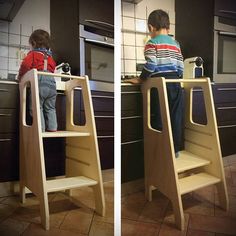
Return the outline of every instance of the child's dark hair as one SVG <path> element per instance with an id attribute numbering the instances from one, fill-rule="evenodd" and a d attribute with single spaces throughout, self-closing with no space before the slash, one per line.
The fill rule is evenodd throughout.
<path id="1" fill-rule="evenodd" d="M 40 29 L 38 29 L 34 31 L 31 35 L 29 39 L 29 43 L 31 44 L 33 48 L 44 48 L 49 49 L 50 47 L 51 42 L 49 33 L 47 31 Z"/>
<path id="2" fill-rule="evenodd" d="M 159 30 L 163 28 L 165 29 L 169 29 L 170 23 L 168 14 L 164 11 L 160 9 L 156 10 L 153 10 L 155 11 L 151 12 L 148 18 L 148 24 L 152 25 L 157 30 Z"/>

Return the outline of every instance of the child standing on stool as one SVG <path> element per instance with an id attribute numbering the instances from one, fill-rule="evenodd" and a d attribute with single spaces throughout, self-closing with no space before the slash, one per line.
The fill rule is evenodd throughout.
<path id="1" fill-rule="evenodd" d="M 32 49 L 27 55 L 24 59 L 20 67 L 18 78 L 20 82 L 23 75 L 30 70 L 35 68 L 40 71 L 54 72 L 56 64 L 52 57 L 52 54 L 50 50 L 50 37 L 49 33 L 43 30 L 39 29 L 34 31 L 31 35 L 29 39 L 29 43 Z M 56 97 L 57 93 L 56 88 L 56 83 L 54 77 L 45 75 L 39 75 L 38 78 L 39 95 L 41 116 L 41 123 L 43 132 L 48 131 L 52 132 L 57 131 L 57 121 L 55 105 L 56 105 Z M 30 109 L 32 109 L 31 104 L 30 105 Z"/>
<path id="2" fill-rule="evenodd" d="M 167 79 L 173 79 L 180 78 L 183 73 L 183 57 L 181 53 L 180 47 L 178 43 L 168 35 L 170 23 L 168 14 L 162 10 L 156 10 L 151 12 L 148 18 L 148 26 L 151 38 L 145 46 L 144 52 L 146 63 L 139 78 L 134 78 L 125 81 L 136 84 L 140 83 L 144 81 L 150 77 L 164 77 Z M 177 157 L 181 147 L 182 133 L 182 116 L 183 112 L 182 107 L 182 91 L 181 87 L 179 83 L 167 83 L 167 90 L 169 107 L 172 129 L 175 152 Z M 154 116 L 151 123 L 154 129 L 162 130 L 162 126 L 160 114 L 160 109 L 158 99 L 158 94 L 157 90 L 151 90 L 151 98 L 152 104 L 151 109 Z"/>

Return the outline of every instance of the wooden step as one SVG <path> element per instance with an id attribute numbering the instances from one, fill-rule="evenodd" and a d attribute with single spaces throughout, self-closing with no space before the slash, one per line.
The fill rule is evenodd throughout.
<path id="1" fill-rule="evenodd" d="M 43 138 L 49 138 L 53 137 L 51 138 L 58 137 L 81 137 L 90 136 L 90 133 L 86 132 L 69 131 L 57 131 L 55 132 L 43 132 L 42 135 Z"/>
<path id="2" fill-rule="evenodd" d="M 176 158 L 176 167 L 177 173 L 183 172 L 189 170 L 199 167 L 207 165 L 211 164 L 210 163 L 210 161 L 202 158 L 191 153 L 186 151 L 180 151 L 179 154 L 178 158 Z"/>
<path id="3" fill-rule="evenodd" d="M 48 192 L 52 192 L 59 191 L 63 190 L 76 188 L 88 186 L 92 186 L 97 184 L 97 181 L 94 180 L 83 176 L 78 176 L 76 177 L 71 177 L 59 179 L 49 180 L 46 181 L 46 191 Z"/>
<path id="4" fill-rule="evenodd" d="M 190 176 L 179 179 L 180 193 L 181 195 L 187 193 L 191 192 L 200 188 L 201 188 L 214 184 L 219 183 L 221 180 L 218 178 L 204 172 L 196 174 Z"/>

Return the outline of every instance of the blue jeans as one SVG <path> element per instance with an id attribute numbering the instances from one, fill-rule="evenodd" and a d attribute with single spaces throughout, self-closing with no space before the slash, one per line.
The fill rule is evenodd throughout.
<path id="1" fill-rule="evenodd" d="M 39 74 L 38 79 L 39 95 L 40 105 L 41 121 L 42 129 L 43 133 L 45 130 L 50 131 L 55 131 L 57 130 L 57 126 L 56 107 L 55 109 L 56 103 L 56 98 L 57 94 L 56 87 L 56 83 L 54 77 L 50 76 L 40 75 Z"/>
<path id="2" fill-rule="evenodd" d="M 170 117 L 171 121 L 172 130 L 175 153 L 181 150 L 183 146 L 183 102 L 182 89 L 180 83 L 166 83 L 168 99 Z M 151 89 L 151 125 L 153 128 L 161 131 L 162 129 L 162 122 L 159 102 L 159 98 L 157 89 L 153 88 L 155 89 Z M 167 74 L 162 74 L 157 76 L 160 77 L 164 77 L 167 79 L 175 79 L 178 77 L 175 75 L 168 75 L 168 72 Z"/>
<path id="3" fill-rule="evenodd" d="M 56 95 L 57 97 L 56 84 L 55 80 L 52 76 L 39 75 L 38 78 L 39 98 L 40 106 L 41 122 L 42 132 L 45 132 L 45 130 L 50 131 L 55 131 L 57 130 L 57 126 L 56 107 L 55 109 L 56 103 Z M 31 93 L 29 90 L 29 112 L 32 118 L 32 108 Z M 33 122 L 28 122 L 31 123 Z"/>

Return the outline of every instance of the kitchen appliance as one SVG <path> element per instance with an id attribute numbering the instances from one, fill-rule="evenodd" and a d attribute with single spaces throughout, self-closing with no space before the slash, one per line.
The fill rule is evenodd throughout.
<path id="1" fill-rule="evenodd" d="M 71 68 L 69 64 L 68 63 L 64 63 L 64 62 L 56 66 L 54 73 L 58 74 L 62 74 L 71 75 Z M 70 80 L 68 78 L 54 77 L 56 79 L 54 80 L 58 82 L 62 81 L 65 81 Z"/>
<path id="2" fill-rule="evenodd" d="M 214 50 L 213 73 L 213 77 L 215 82 L 222 82 L 220 83 L 229 82 L 234 82 L 235 84 L 236 72 L 236 20 L 232 20 L 221 18 L 216 16 L 214 19 Z"/>
<path id="3" fill-rule="evenodd" d="M 80 75 L 87 75 L 93 81 L 110 83 L 114 83 L 114 39 L 105 35 L 99 34 L 90 27 L 86 27 L 85 25 L 79 25 L 80 39 Z"/>
<path id="4" fill-rule="evenodd" d="M 203 76 L 203 59 L 200 57 L 192 57 L 184 60 L 184 67 L 183 78 L 189 79 L 190 78 L 198 78 Z"/>

